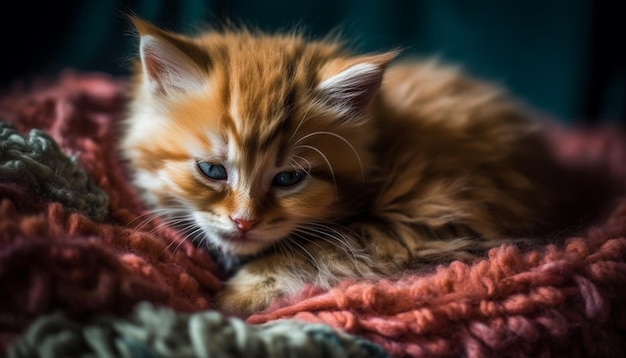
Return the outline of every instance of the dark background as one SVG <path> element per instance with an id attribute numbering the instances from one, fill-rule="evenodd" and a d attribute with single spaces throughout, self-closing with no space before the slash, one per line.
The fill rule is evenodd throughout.
<path id="1" fill-rule="evenodd" d="M 614 122 L 626 127 L 625 26 L 624 13 L 616 1 L 568 0 L 535 1 L 461 0 L 379 0 L 327 0 L 307 1 L 285 0 L 258 1 L 252 0 L 203 0 L 170 1 L 161 0 L 109 1 L 72 0 L 36 3 L 24 1 L 3 5 L 1 27 L 3 55 L 0 86 L 6 88 L 18 82 L 24 83 L 36 76 L 52 76 L 67 68 L 86 71 L 99 71 L 122 76 L 128 73 L 129 59 L 134 53 L 136 44 L 124 14 L 132 12 L 164 28 L 180 31 L 192 30 L 229 19 L 271 31 L 299 27 L 314 37 L 338 30 L 361 51 L 377 51 L 403 47 L 406 55 L 435 56 L 462 66 L 471 73 L 503 85 L 536 110 L 565 123 L 601 124 Z"/>

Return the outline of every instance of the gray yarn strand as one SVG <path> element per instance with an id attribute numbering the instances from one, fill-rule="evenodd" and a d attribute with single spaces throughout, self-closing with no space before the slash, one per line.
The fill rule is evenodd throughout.
<path id="1" fill-rule="evenodd" d="M 40 194 L 47 200 L 59 202 L 66 207 L 85 214 L 95 220 L 100 221 L 106 218 L 108 210 L 108 195 L 98 187 L 93 182 L 79 165 L 76 157 L 70 158 L 64 155 L 54 139 L 44 132 L 36 129 L 31 130 L 28 136 L 21 136 L 10 123 L 0 120 L 0 181 L 10 181 L 19 183 Z"/>
<path id="2" fill-rule="evenodd" d="M 99 316 L 82 325 L 60 313 L 56 313 L 40 317 L 9 349 L 9 358 L 38 357 L 54 358 L 58 357 L 97 358 L 119 357 L 126 358 L 196 357 L 200 358 L 223 357 L 333 358 L 369 357 L 388 358 L 386 352 L 379 346 L 365 339 L 336 331 L 327 325 L 306 323 L 293 320 L 278 320 L 260 325 L 250 325 L 239 319 L 226 316 L 217 311 L 210 310 L 191 314 L 178 313 L 168 308 L 159 308 L 145 302 L 137 305 L 133 314 L 127 318 L 108 316 Z"/>

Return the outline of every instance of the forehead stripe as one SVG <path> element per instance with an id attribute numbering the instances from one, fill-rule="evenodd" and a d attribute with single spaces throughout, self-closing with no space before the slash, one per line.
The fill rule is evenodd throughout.
<path id="1" fill-rule="evenodd" d="M 280 119 L 272 122 L 270 127 L 267 131 L 263 132 L 260 141 L 260 149 L 264 151 L 268 150 L 271 145 L 276 142 L 280 134 L 286 130 L 289 123 L 291 121 L 294 110 L 295 100 L 295 89 L 291 87 L 285 97 L 284 102 L 282 105 L 284 109 L 283 114 Z"/>

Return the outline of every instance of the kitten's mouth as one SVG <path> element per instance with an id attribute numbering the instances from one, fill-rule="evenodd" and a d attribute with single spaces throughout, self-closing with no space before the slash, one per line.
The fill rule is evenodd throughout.
<path id="1" fill-rule="evenodd" d="M 219 238 L 227 250 L 236 255 L 246 255 L 255 254 L 264 249 L 268 244 L 257 237 L 252 236 L 248 233 L 226 233 L 219 235 Z"/>
<path id="2" fill-rule="evenodd" d="M 226 242 L 230 242 L 234 243 L 241 244 L 251 243 L 256 241 L 258 241 L 253 238 L 252 238 L 246 233 L 235 233 L 231 234 L 227 234 L 221 235 L 221 239 Z"/>

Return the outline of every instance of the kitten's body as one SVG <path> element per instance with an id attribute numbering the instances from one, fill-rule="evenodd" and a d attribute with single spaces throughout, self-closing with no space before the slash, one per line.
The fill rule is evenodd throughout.
<path id="1" fill-rule="evenodd" d="M 251 259 L 232 276 L 219 296 L 219 307 L 232 312 L 247 313 L 258 310 L 280 295 L 297 293 L 307 282 L 327 288 L 345 278 L 374 279 L 396 275 L 434 259 L 456 259 L 513 237 L 527 237 L 557 219 L 559 211 L 549 185 L 551 162 L 533 122 L 495 87 L 474 80 L 452 68 L 429 61 L 390 65 L 395 53 L 353 56 L 332 41 L 308 41 L 297 35 L 269 35 L 247 32 L 206 33 L 193 39 L 168 33 L 136 20 L 141 39 L 141 55 L 122 147 L 135 172 L 135 181 L 150 205 L 166 211 L 175 220 L 192 222 L 192 234 L 227 256 Z"/>

